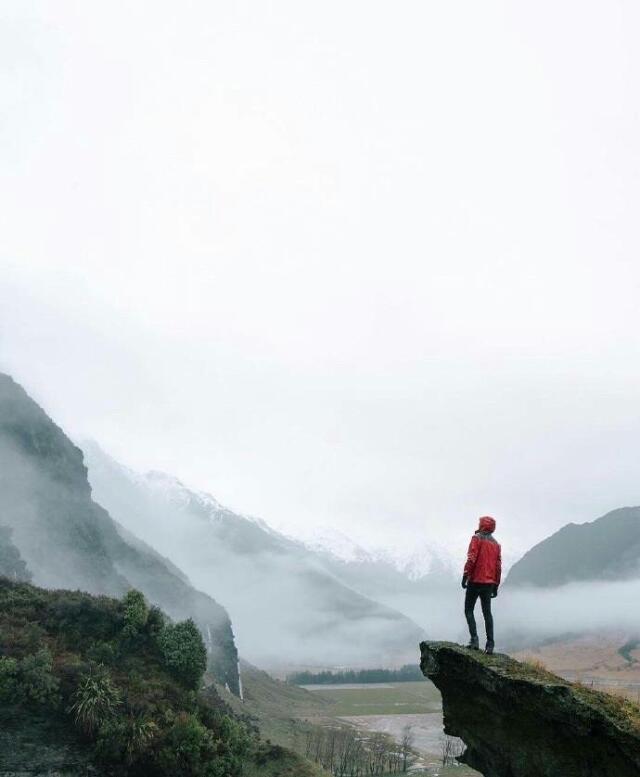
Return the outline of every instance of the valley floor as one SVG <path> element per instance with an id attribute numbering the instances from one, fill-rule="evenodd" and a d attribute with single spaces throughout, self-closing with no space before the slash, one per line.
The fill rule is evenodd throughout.
<path id="1" fill-rule="evenodd" d="M 365 734 L 381 732 L 389 735 L 399 743 L 408 727 L 411 731 L 413 746 L 419 756 L 410 771 L 414 774 L 424 774 L 430 777 L 477 777 L 478 773 L 462 765 L 442 766 L 443 730 L 440 694 L 430 681 L 354 685 L 314 686 L 300 687 L 288 685 L 246 664 L 243 669 L 245 703 L 230 700 L 238 710 L 256 718 L 264 737 L 275 743 L 291 748 L 304 755 L 308 731 L 315 726 L 339 725 L 353 727 Z"/>
<path id="2" fill-rule="evenodd" d="M 610 633 L 608 634 L 591 634 L 546 644 L 513 653 L 513 657 L 519 660 L 542 664 L 547 669 L 571 681 L 628 698 L 640 704 L 640 640 L 633 639 L 624 633 Z"/>

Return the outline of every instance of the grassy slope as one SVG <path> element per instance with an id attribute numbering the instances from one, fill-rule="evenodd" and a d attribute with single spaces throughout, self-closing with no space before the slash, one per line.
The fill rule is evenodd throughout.
<path id="1" fill-rule="evenodd" d="M 259 752 L 255 761 L 245 766 L 243 777 L 328 777 L 328 773 L 323 770 L 318 766 L 290 750 L 276 746 L 271 746 L 264 749 L 266 758 L 263 762 Z"/>
<path id="2" fill-rule="evenodd" d="M 313 691 L 313 694 L 321 693 L 324 698 L 332 701 L 331 714 L 341 716 L 389 715 L 408 714 L 416 714 L 441 711 L 440 694 L 430 681 L 418 681 L 391 684 L 387 687 L 378 687 L 346 689 L 324 689 L 320 692 Z"/>
<path id="3" fill-rule="evenodd" d="M 640 683 L 640 645 L 636 647 L 635 642 L 627 633 L 589 634 L 563 640 L 559 640 L 527 648 L 512 654 L 518 660 L 536 660 L 542 662 L 548 669 L 569 679 L 582 679 L 595 680 L 597 685 L 615 685 L 622 686 Z"/>
<path id="4" fill-rule="evenodd" d="M 245 702 L 241 702 L 223 689 L 217 686 L 218 691 L 226 703 L 238 714 L 248 715 L 256 720 L 263 737 L 279 745 L 287 747 L 295 747 L 306 729 L 304 721 L 330 718 L 334 714 L 332 701 L 319 694 L 276 680 L 266 673 L 243 661 L 241 670 Z"/>

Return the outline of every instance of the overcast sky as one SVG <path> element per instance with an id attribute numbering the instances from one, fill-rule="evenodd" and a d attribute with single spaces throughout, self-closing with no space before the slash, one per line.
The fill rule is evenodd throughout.
<path id="1" fill-rule="evenodd" d="M 640 503 L 640 236 L 640 5 L 634 0 L 544 2 L 237 2 L 36 2 L 4 0 L 0 33 L 0 327 L 0 367 L 21 382 L 71 435 L 95 437 L 113 456 L 136 468 L 165 469 L 227 503 L 293 533 L 331 526 L 368 541 L 406 544 L 466 536 L 480 514 L 495 514 L 504 543 L 519 550 L 570 520 L 583 522 L 621 505 Z"/>

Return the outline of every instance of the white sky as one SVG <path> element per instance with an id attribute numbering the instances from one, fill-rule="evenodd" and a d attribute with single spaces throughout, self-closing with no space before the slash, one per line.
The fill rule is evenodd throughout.
<path id="1" fill-rule="evenodd" d="M 496 514 L 502 540 L 520 549 L 569 520 L 585 521 L 617 506 L 640 503 L 639 207 L 640 203 L 640 5 L 636 2 L 322 2 L 5 2 L 0 33 L 0 328 L 0 368 L 12 373 L 71 434 L 95 436 L 112 454 L 134 467 L 165 469 L 238 509 L 262 516 L 277 527 L 302 533 L 327 524 L 359 538 L 404 544 L 468 533 L 480 513 Z"/>

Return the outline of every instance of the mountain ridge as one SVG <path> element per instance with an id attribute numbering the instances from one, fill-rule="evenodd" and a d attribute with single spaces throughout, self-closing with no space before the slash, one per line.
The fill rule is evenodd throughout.
<path id="1" fill-rule="evenodd" d="M 36 585 L 51 589 L 64 588 L 81 589 L 90 593 L 120 596 L 132 587 L 141 589 L 152 602 L 161 606 L 172 618 L 192 617 L 200 627 L 207 643 L 211 665 L 219 678 L 235 692 L 239 691 L 237 656 L 231 624 L 226 610 L 211 597 L 194 588 L 164 562 L 160 555 L 139 540 L 129 544 L 110 514 L 93 499 L 82 452 L 17 382 L 0 372 L 0 521 L 12 529 L 12 540 L 32 575 Z"/>
<path id="2" fill-rule="evenodd" d="M 511 568 L 504 582 L 514 586 L 552 587 L 572 582 L 590 581 L 607 581 L 640 578 L 640 506 L 616 508 L 592 521 L 580 524 L 570 523 L 531 548 Z"/>

